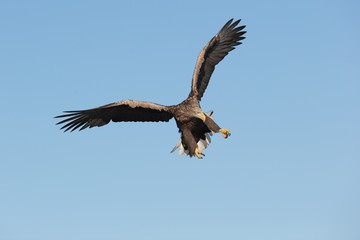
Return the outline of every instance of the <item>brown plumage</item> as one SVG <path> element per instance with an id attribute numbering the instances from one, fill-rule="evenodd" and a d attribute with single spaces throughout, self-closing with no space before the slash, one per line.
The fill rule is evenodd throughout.
<path id="1" fill-rule="evenodd" d="M 198 56 L 192 80 L 191 90 L 188 98 L 178 105 L 166 106 L 153 103 L 131 100 L 126 100 L 87 110 L 71 111 L 65 111 L 66 114 L 55 117 L 58 118 L 66 118 L 56 124 L 63 124 L 61 129 L 73 131 L 77 129 L 82 130 L 87 128 L 98 127 L 108 124 L 110 121 L 117 122 L 126 122 L 130 121 L 143 122 L 147 121 L 152 122 L 167 122 L 174 117 L 182 137 L 173 151 L 178 147 L 180 152 L 192 156 L 196 155 L 199 159 L 203 155 L 202 150 L 206 148 L 210 142 L 209 133 L 217 132 L 221 132 L 226 139 L 231 133 L 226 129 L 222 129 L 213 121 L 212 112 L 209 114 L 204 114 L 199 103 L 205 91 L 216 65 L 231 51 L 245 39 L 244 35 L 247 31 L 242 31 L 246 26 L 237 26 L 241 20 L 234 21 L 231 18 L 223 27 L 210 41 L 202 50 Z"/>

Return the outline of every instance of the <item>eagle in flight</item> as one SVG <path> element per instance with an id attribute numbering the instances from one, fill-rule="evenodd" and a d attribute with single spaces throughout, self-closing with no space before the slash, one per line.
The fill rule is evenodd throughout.
<path id="1" fill-rule="evenodd" d="M 63 124 L 61 129 L 74 131 L 75 129 L 83 130 L 87 128 L 100 127 L 107 124 L 111 121 L 116 122 L 126 122 L 130 121 L 139 122 L 167 122 L 174 117 L 178 128 L 181 135 L 180 139 L 172 152 L 179 148 L 179 154 L 194 156 L 200 159 L 206 155 L 202 152 L 210 143 L 210 135 L 220 132 L 225 139 L 230 135 L 230 131 L 220 127 L 213 121 L 212 112 L 204 113 L 199 104 L 211 77 L 216 65 L 245 38 L 243 35 L 247 32 L 243 30 L 246 26 L 238 26 L 241 20 L 233 21 L 231 18 L 208 43 L 202 50 L 198 56 L 193 75 L 190 94 L 184 101 L 177 105 L 167 106 L 149 102 L 130 100 L 125 100 L 86 110 L 70 111 L 64 111 L 64 115 L 57 116 L 54 118 L 66 118 L 56 124 Z"/>

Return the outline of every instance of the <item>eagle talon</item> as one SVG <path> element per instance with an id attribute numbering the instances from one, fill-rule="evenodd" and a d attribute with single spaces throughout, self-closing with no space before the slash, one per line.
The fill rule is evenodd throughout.
<path id="1" fill-rule="evenodd" d="M 198 159 L 202 159 L 202 156 L 201 158 L 200 154 L 204 156 L 206 155 L 202 152 L 197 148 L 196 147 L 195 153 Z"/>
<path id="2" fill-rule="evenodd" d="M 219 132 L 221 132 L 224 138 L 228 138 L 231 134 L 229 130 L 227 129 L 220 129 Z"/>

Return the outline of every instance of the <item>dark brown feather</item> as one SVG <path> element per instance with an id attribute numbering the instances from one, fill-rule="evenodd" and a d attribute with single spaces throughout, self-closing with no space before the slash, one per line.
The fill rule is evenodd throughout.
<path id="1" fill-rule="evenodd" d="M 55 117 L 56 118 L 66 118 L 56 124 L 66 124 L 60 128 L 65 130 L 65 132 L 69 130 L 73 131 L 79 128 L 79 132 L 87 127 L 91 128 L 97 126 L 99 127 L 107 124 L 111 121 L 116 122 L 120 122 L 135 121 L 144 122 L 148 121 L 152 122 L 169 121 L 173 116 L 170 110 L 170 107 L 148 102 L 144 102 L 131 100 L 126 100 L 114 103 L 91 109 L 87 110 L 71 111 L 65 111 L 66 114 Z"/>
<path id="2" fill-rule="evenodd" d="M 203 123 L 201 123 L 197 128 L 192 131 L 192 133 L 194 137 L 196 142 L 199 142 L 200 139 L 205 140 L 205 133 L 211 133 L 211 129 L 210 131 L 209 128 Z"/>
<path id="3" fill-rule="evenodd" d="M 200 53 L 197 60 L 193 76 L 192 83 L 192 88 L 189 96 L 196 95 L 198 100 L 200 101 L 209 82 L 211 76 L 216 66 L 228 53 L 236 48 L 233 47 L 241 44 L 241 40 L 246 38 L 241 36 L 247 32 L 242 30 L 246 27 L 244 26 L 235 27 L 239 24 L 240 20 L 238 20 L 232 23 L 233 19 L 231 19 L 222 28 L 210 41 L 203 49 Z"/>

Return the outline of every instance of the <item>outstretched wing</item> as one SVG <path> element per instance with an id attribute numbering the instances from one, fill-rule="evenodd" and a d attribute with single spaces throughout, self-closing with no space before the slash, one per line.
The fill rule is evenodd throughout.
<path id="1" fill-rule="evenodd" d="M 215 67 L 227 54 L 235 48 L 234 46 L 240 45 L 242 40 L 246 38 L 241 36 L 247 32 L 242 30 L 246 27 L 244 26 L 235 27 L 239 24 L 240 20 L 238 20 L 232 23 L 233 19 L 231 19 L 222 28 L 210 41 L 203 49 L 198 56 L 193 76 L 192 83 L 192 88 L 189 96 L 196 95 L 198 100 L 201 100 Z"/>
<path id="2" fill-rule="evenodd" d="M 129 100 L 122 101 L 87 110 L 73 111 L 65 111 L 65 115 L 56 116 L 55 118 L 67 118 L 57 123 L 58 124 L 65 124 L 60 128 L 65 130 L 65 132 L 69 130 L 73 131 L 79 128 L 79 131 L 87 128 L 98 127 L 108 124 L 111 120 L 114 122 L 119 122 L 138 121 L 143 122 L 147 121 L 151 122 L 168 121 L 173 117 L 172 113 L 169 111 L 170 107 L 165 106 L 153 103 Z"/>

